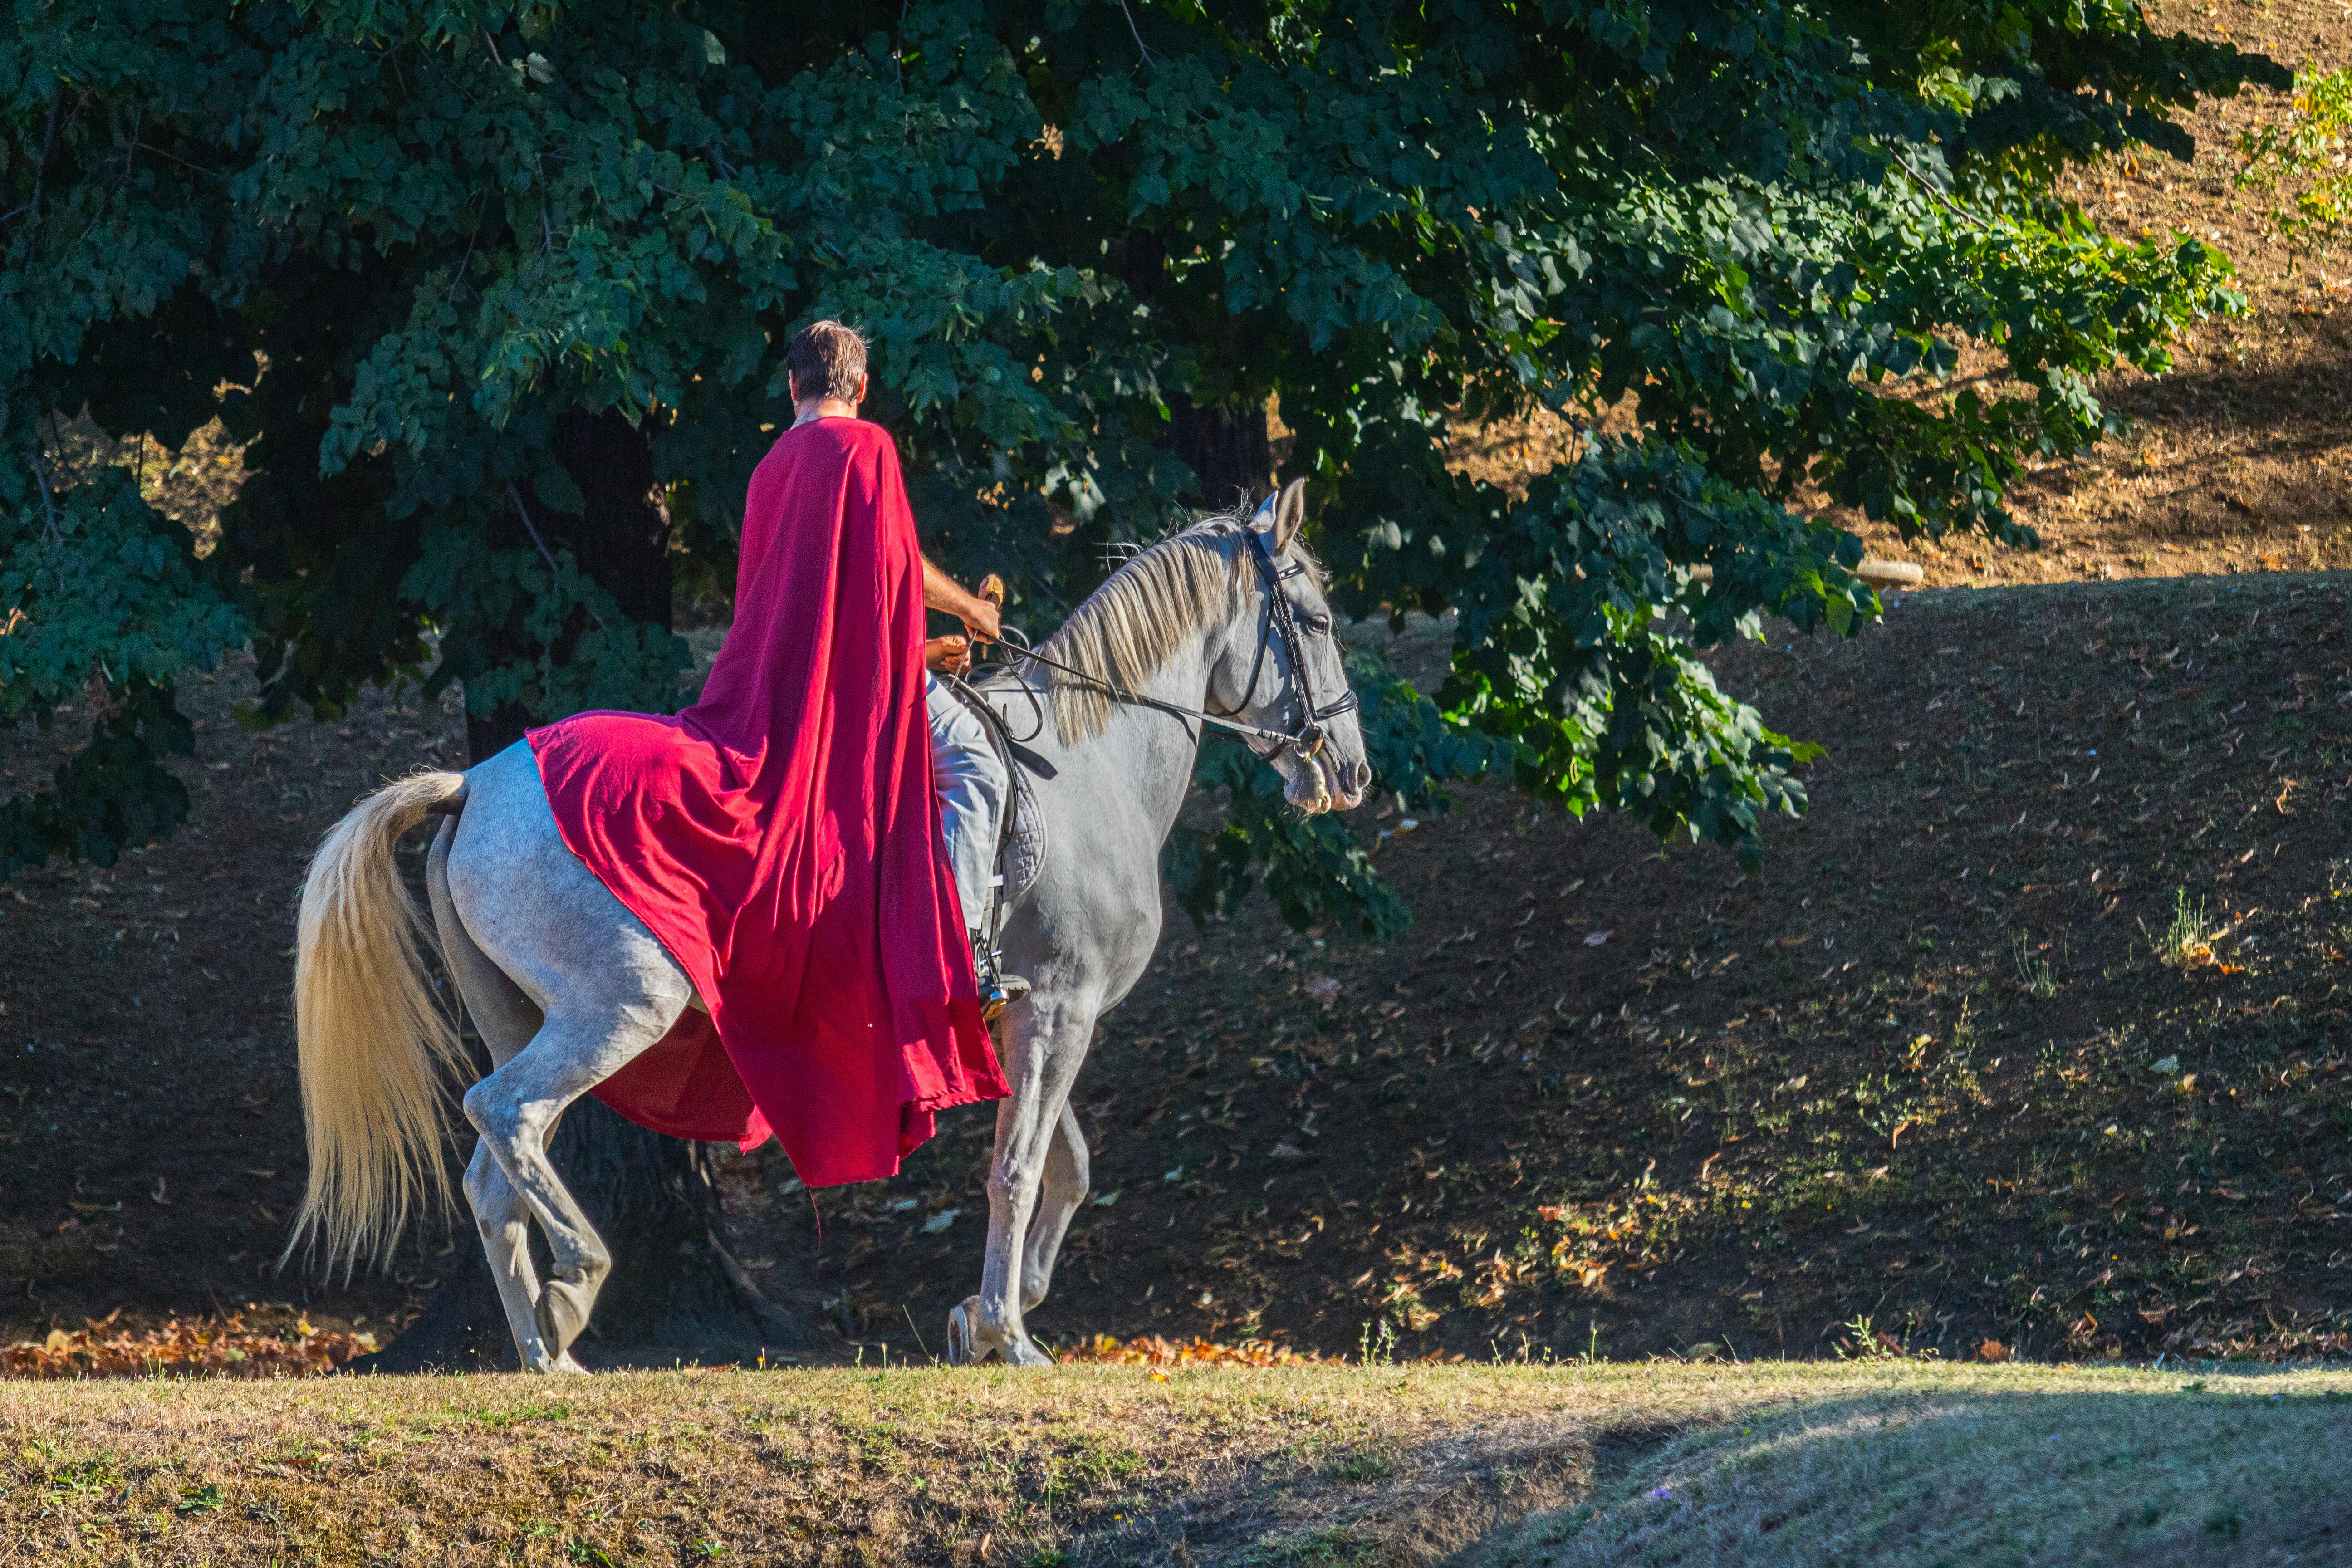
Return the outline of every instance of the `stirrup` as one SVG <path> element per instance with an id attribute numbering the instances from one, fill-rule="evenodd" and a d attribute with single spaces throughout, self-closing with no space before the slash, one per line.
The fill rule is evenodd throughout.
<path id="1" fill-rule="evenodd" d="M 990 944 L 975 935 L 973 942 L 974 966 L 984 1023 L 993 1024 L 1012 1004 L 1027 996 L 1033 988 L 1025 977 L 1003 974 L 1000 957 Z"/>

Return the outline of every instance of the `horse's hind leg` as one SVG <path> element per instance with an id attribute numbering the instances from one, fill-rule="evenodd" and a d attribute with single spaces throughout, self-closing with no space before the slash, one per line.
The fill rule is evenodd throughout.
<path id="1" fill-rule="evenodd" d="M 581 1370 L 567 1353 L 551 1352 L 539 1331 L 536 1316 L 540 1288 L 528 1244 L 529 1211 L 521 1196 L 508 1179 L 485 1142 L 478 1139 L 462 1183 L 523 1370 Z M 513 1059 L 544 1022 L 539 1008 L 476 944 L 457 914 L 448 890 L 446 860 L 456 830 L 456 820 L 445 817 L 429 853 L 426 880 L 445 961 L 495 1069 Z"/>
<path id="2" fill-rule="evenodd" d="M 1036 1309 L 1047 1295 L 1058 1253 L 1072 1218 L 1083 1204 L 1089 1188 L 1089 1151 L 1074 1108 L 1066 1097 L 1049 1149 L 1036 1210 L 1027 1226 L 1021 1292 L 1024 1313 Z"/>
<path id="3" fill-rule="evenodd" d="M 569 1347 L 584 1328 L 611 1264 L 610 1254 L 546 1157 L 546 1141 L 559 1117 L 572 1102 L 660 1038 L 685 1004 L 682 994 L 664 1016 L 647 1016 L 636 1008 L 619 1017 L 600 1009 L 589 1016 L 551 1016 L 523 1052 L 467 1091 L 463 1105 L 499 1168 L 536 1217 L 548 1239 L 552 1271 L 536 1296 L 535 1323 L 556 1363 L 568 1361 Z"/>
<path id="4" fill-rule="evenodd" d="M 611 1266 L 610 1255 L 546 1158 L 545 1141 L 565 1107 L 661 1038 L 693 997 L 692 983 L 654 936 L 562 844 L 528 746 L 519 744 L 471 772 L 466 808 L 447 862 L 447 891 L 453 909 L 483 956 L 519 989 L 542 1018 L 524 1047 L 468 1091 L 463 1104 L 501 1174 L 540 1224 L 549 1244 L 552 1274 L 537 1293 L 532 1318 L 549 1366 L 562 1366 Z"/>

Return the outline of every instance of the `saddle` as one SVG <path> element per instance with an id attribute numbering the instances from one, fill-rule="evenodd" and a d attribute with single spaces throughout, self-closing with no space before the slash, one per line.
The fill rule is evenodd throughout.
<path id="1" fill-rule="evenodd" d="M 954 695 L 981 720 L 1008 778 L 1009 798 L 1000 821 L 991 903 L 981 927 L 989 953 L 994 956 L 1007 910 L 1038 880 L 1047 850 L 1046 827 L 1031 779 L 1052 776 L 1052 765 L 1011 733 L 1008 723 L 988 695 L 1008 688 L 1039 702 L 1039 693 L 1014 677 L 1000 674 L 990 677 L 985 689 L 949 672 L 939 675 Z"/>

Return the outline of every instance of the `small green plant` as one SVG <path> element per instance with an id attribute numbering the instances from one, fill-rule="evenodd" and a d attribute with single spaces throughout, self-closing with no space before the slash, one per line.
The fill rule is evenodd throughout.
<path id="1" fill-rule="evenodd" d="M 121 1485 L 121 1478 L 112 1456 L 104 1454 L 76 1458 L 67 1456 L 58 1445 L 45 1440 L 36 1440 L 25 1454 L 43 1470 L 46 1488 L 52 1497 L 61 1499 L 89 1499 Z"/>
<path id="2" fill-rule="evenodd" d="M 2055 995 L 2058 986 L 2053 967 L 2048 959 L 2040 955 L 2032 944 L 2030 932 L 2021 928 L 2012 937 L 2012 960 L 2021 987 L 2031 995 L 2046 1000 Z"/>
<path id="3" fill-rule="evenodd" d="M 1937 1353 L 1933 1348 L 1913 1351 L 1908 1342 L 1908 1331 L 1902 1339 L 1877 1326 L 1869 1315 L 1860 1315 L 1839 1326 L 1846 1331 L 1832 1347 L 1839 1360 L 1876 1361 L 1934 1360 Z"/>
<path id="4" fill-rule="evenodd" d="M 1397 1335 L 1393 1325 L 1385 1318 L 1376 1323 L 1369 1321 L 1363 1324 L 1360 1335 L 1360 1363 L 1367 1367 L 1391 1364 L 1393 1361 Z"/>
<path id="5" fill-rule="evenodd" d="M 2242 133 L 2237 145 L 2242 163 L 2233 180 L 2240 188 L 2275 192 L 2300 186 L 2271 214 L 2272 227 L 2292 244 L 2304 249 L 2330 243 L 2352 216 L 2352 168 L 2346 164 L 2347 136 L 2352 136 L 2352 67 L 2323 73 L 2298 72 L 2287 120 Z"/>
<path id="6" fill-rule="evenodd" d="M 1394 1473 L 1394 1466 L 1390 1457 L 1379 1447 L 1367 1445 L 1358 1445 L 1343 1450 L 1324 1467 L 1324 1473 L 1329 1479 L 1348 1483 L 1360 1483 L 1384 1479 Z"/>
<path id="7" fill-rule="evenodd" d="M 174 1511 L 184 1516 L 194 1516 L 216 1510 L 225 1501 L 225 1490 L 218 1483 L 207 1483 L 198 1486 L 183 1488 Z"/>
<path id="8" fill-rule="evenodd" d="M 2157 955 L 2160 963 L 2170 968 L 2185 970 L 2212 962 L 2211 943 L 2220 930 L 2201 900 L 2192 906 L 2187 898 L 2185 888 L 2177 888 L 2175 910 L 2170 923 L 2157 943 Z"/>

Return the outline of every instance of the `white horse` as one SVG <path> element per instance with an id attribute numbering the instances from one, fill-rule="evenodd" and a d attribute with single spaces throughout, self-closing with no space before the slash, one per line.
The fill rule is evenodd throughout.
<path id="1" fill-rule="evenodd" d="M 449 1086 L 469 1071 L 455 1023 L 429 986 L 423 948 L 436 933 L 444 959 L 495 1065 L 461 1100 L 478 1138 L 463 1182 L 524 1368 L 579 1371 L 571 1352 L 612 1262 L 546 1156 L 545 1141 L 566 1106 L 656 1042 L 698 997 L 671 954 L 562 844 L 529 746 L 519 743 L 467 773 L 420 773 L 367 797 L 331 830 L 313 859 L 301 896 L 295 1005 L 310 1172 L 289 1249 L 323 1242 L 328 1261 L 385 1260 L 419 1204 L 449 1201 L 442 1151 Z M 1024 748 L 1026 874 L 1006 890 L 1006 966 L 1034 986 L 1002 1019 L 1000 1044 L 1013 1094 L 999 1104 L 982 1289 L 950 1315 L 950 1359 L 1045 1363 L 1023 1321 L 1044 1297 L 1063 1235 L 1087 1190 L 1087 1149 L 1067 1100 L 1097 1020 L 1143 974 L 1160 929 L 1158 852 L 1188 793 L 1204 712 L 1230 721 L 1285 775 L 1286 798 L 1306 811 L 1354 806 L 1371 778 L 1318 574 L 1298 542 L 1303 486 L 1296 483 L 1249 519 L 1214 518 L 1159 542 L 1122 566 L 1037 652 L 1054 663 L 1041 698 L 1003 676 L 982 687 L 1022 736 L 1035 708 L 1046 720 Z M 431 929 L 395 873 L 394 843 L 436 810 L 445 815 L 428 858 Z M 540 1281 L 526 1242 L 530 1218 L 547 1237 L 551 1275 Z"/>

